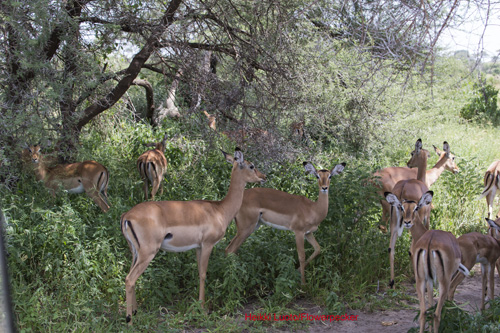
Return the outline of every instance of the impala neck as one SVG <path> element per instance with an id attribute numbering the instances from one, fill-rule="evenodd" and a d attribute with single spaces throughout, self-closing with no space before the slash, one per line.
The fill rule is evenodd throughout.
<path id="1" fill-rule="evenodd" d="M 36 162 L 34 169 L 36 177 L 39 181 L 45 179 L 48 173 L 47 167 L 46 166 L 42 158 L 39 158 L 39 160 L 37 164 Z"/>
<path id="2" fill-rule="evenodd" d="M 243 195 L 246 184 L 245 180 L 241 179 L 241 175 L 238 174 L 239 168 L 236 164 L 233 168 L 231 175 L 231 179 L 229 188 L 225 198 L 220 202 L 222 213 L 225 217 L 224 219 L 226 228 L 232 220 L 240 208 L 242 204 L 243 199 Z"/>
<path id="3" fill-rule="evenodd" d="M 329 198 L 328 193 L 323 193 L 320 189 L 318 199 L 315 203 L 315 210 L 321 219 L 322 221 L 326 216 L 328 212 L 329 200 Z"/>
<path id="4" fill-rule="evenodd" d="M 421 181 L 425 184 L 426 183 L 427 169 L 427 158 L 428 160 L 427 154 L 425 151 L 421 151 L 420 154 L 422 154 L 422 159 L 421 159 L 419 164 L 417 167 L 417 179 Z"/>
<path id="5" fill-rule="evenodd" d="M 429 187 L 438 179 L 441 174 L 445 169 L 446 160 L 447 160 L 446 154 L 442 154 L 440 158 L 437 163 L 432 167 L 434 168 L 429 169 L 426 174 L 427 180 L 426 185 Z"/>

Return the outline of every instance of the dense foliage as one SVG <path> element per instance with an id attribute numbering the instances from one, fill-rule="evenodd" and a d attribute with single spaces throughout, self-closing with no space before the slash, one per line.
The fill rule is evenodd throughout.
<path id="1" fill-rule="evenodd" d="M 494 125 L 498 125 L 500 121 L 500 111 L 498 107 L 497 98 L 499 90 L 490 84 L 482 84 L 474 83 L 473 90 L 474 94 L 469 103 L 462 108 L 459 115 L 466 120 L 491 121 Z"/>
<path id="2" fill-rule="evenodd" d="M 159 253 L 138 281 L 137 290 L 139 310 L 133 327 L 140 330 L 192 329 L 197 327 L 236 330 L 246 312 L 292 313 L 300 310 L 294 305 L 297 300 L 308 299 L 320 305 L 325 313 L 338 314 L 349 308 L 381 309 L 407 297 L 400 291 L 385 293 L 388 280 L 388 235 L 379 231 L 380 208 L 377 199 L 367 181 L 375 169 L 390 165 L 401 165 L 407 161 L 416 137 L 421 137 L 425 147 L 431 151 L 430 143 L 440 146 L 445 139 L 459 158 L 460 173 L 456 175 L 445 172 L 433 187 L 435 197 L 431 223 L 432 227 L 451 231 L 457 235 L 472 231 L 486 231 L 482 218 L 486 205 L 476 200 L 482 188 L 482 174 L 490 161 L 498 156 L 493 146 L 484 144 L 495 139 L 498 129 L 459 123 L 459 110 L 466 100 L 455 80 L 465 69 L 460 61 L 447 58 L 439 61 L 436 68 L 442 68 L 456 77 L 437 76 L 436 94 L 433 100 L 420 90 L 425 83 L 415 80 L 398 106 L 389 100 L 399 98 L 391 95 L 377 105 L 396 119 L 372 130 L 381 140 L 367 143 L 361 155 L 349 145 L 339 147 L 334 138 L 309 135 L 306 141 L 291 140 L 297 158 L 278 162 L 247 153 L 245 157 L 269 176 L 266 186 L 315 199 L 318 192 L 315 177 L 304 175 L 301 161 L 310 160 L 319 167 L 330 168 L 338 162 L 347 162 L 346 172 L 332 179 L 329 214 L 315 235 L 323 251 L 306 269 L 307 285 L 301 287 L 294 236 L 290 233 L 262 227 L 245 242 L 236 255 L 224 256 L 224 249 L 235 234 L 235 225 L 231 224 L 224 238 L 214 249 L 209 264 L 207 287 L 207 305 L 211 312 L 206 315 L 197 302 L 198 278 L 194 251 L 179 253 Z M 107 166 L 111 175 L 109 193 L 111 209 L 106 215 L 86 196 L 61 193 L 55 198 L 29 172 L 23 173 L 13 189 L 2 186 L 0 204 L 7 218 L 6 233 L 15 310 L 20 330 L 50 331 L 73 330 L 124 330 L 124 280 L 130 265 L 130 252 L 118 226 L 121 214 L 143 200 L 140 178 L 135 168 L 136 157 L 146 149 L 143 145 L 168 134 L 166 157 L 169 163 L 164 192 L 157 200 L 222 199 L 228 189 L 230 169 L 218 148 L 231 152 L 235 144 L 222 135 L 204 129 L 204 124 L 166 120 L 156 129 L 132 116 L 124 106 L 119 106 L 82 134 L 77 160 L 94 159 Z M 405 248 L 409 247 L 409 236 L 406 232 L 398 242 L 396 250 L 397 283 L 411 280 L 412 274 Z M 291 323 L 244 322 L 245 327 L 277 326 Z M 306 255 L 313 249 L 306 244 Z M 438 158 L 434 153 L 429 165 Z"/>

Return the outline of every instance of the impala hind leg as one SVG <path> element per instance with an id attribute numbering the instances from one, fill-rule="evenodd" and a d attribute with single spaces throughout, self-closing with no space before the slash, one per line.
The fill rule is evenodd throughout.
<path id="1" fill-rule="evenodd" d="M 152 190 L 151 195 L 153 201 L 154 199 L 156 194 L 159 188 L 161 181 L 162 180 L 154 179 L 152 182 Z"/>
<path id="2" fill-rule="evenodd" d="M 257 230 L 259 225 L 259 221 L 258 217 L 256 218 L 250 218 L 244 219 L 238 216 L 234 219 L 237 227 L 237 232 L 235 237 L 231 241 L 224 251 L 226 255 L 230 253 L 235 253 L 246 239 L 256 230 Z M 254 223 L 250 221 L 255 221 Z"/>
<path id="3" fill-rule="evenodd" d="M 148 179 L 147 177 L 143 179 L 143 190 L 146 202 L 148 199 L 149 186 L 148 183 Z"/>
<path id="4" fill-rule="evenodd" d="M 138 253 L 137 258 L 134 258 L 135 261 L 130 270 L 130 271 L 125 280 L 126 298 L 127 307 L 126 316 L 126 322 L 130 324 L 132 323 L 132 315 L 136 313 L 137 309 L 136 295 L 135 290 L 135 285 L 137 280 L 142 274 L 148 266 L 151 261 L 155 256 L 158 251 L 158 249 L 152 253 L 144 254 Z"/>
<path id="5" fill-rule="evenodd" d="M 82 180 L 82 184 L 84 188 L 86 194 L 93 200 L 95 204 L 99 206 L 103 212 L 107 212 L 108 211 L 110 207 L 106 200 L 104 199 L 103 198 L 99 190 L 90 182 Z"/>
<path id="6" fill-rule="evenodd" d="M 420 310 L 419 320 L 420 330 L 419 332 L 422 333 L 424 332 L 425 322 L 425 314 L 426 310 L 425 299 L 425 289 L 426 285 L 425 283 L 425 279 L 417 279 L 416 283 L 416 287 L 417 295 L 419 300 Z"/>
<path id="7" fill-rule="evenodd" d="M 457 272 L 453 279 L 452 279 L 449 292 L 448 295 L 448 300 L 453 301 L 454 299 L 454 295 L 456 291 L 457 286 L 465 279 L 465 275 L 463 273 Z"/>

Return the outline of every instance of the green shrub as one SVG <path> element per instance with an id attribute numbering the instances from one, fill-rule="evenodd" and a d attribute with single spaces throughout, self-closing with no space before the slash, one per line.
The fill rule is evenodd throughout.
<path id="1" fill-rule="evenodd" d="M 469 103 L 460 110 L 460 116 L 464 119 L 468 120 L 491 121 L 494 125 L 498 125 L 500 121 L 500 110 L 498 110 L 497 99 L 499 90 L 489 84 L 482 84 L 474 83 L 473 88 L 473 95 Z"/>

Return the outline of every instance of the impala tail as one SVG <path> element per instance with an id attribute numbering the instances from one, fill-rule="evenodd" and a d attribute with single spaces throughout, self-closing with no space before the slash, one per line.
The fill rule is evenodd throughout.
<path id="1" fill-rule="evenodd" d="M 122 214 L 121 221 L 120 221 L 122 233 L 126 239 L 133 257 L 132 262 L 132 266 L 134 266 L 137 260 L 138 254 L 138 248 L 140 248 L 140 244 L 136 234 L 132 226 L 132 225 L 131 221 L 124 219 L 125 214 Z"/>
<path id="2" fill-rule="evenodd" d="M 462 273 L 466 276 L 469 276 L 470 275 L 470 271 L 468 270 L 466 266 L 464 266 L 461 262 L 459 265 L 458 271 Z"/>

